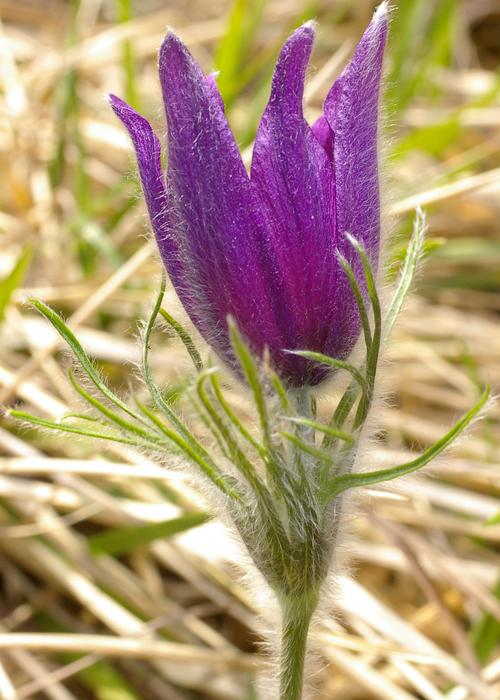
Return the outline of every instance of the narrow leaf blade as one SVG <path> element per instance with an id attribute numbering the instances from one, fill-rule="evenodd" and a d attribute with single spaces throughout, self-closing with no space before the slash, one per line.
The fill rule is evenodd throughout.
<path id="1" fill-rule="evenodd" d="M 350 488 L 373 485 L 415 472 L 430 462 L 448 447 L 467 427 L 478 414 L 490 396 L 490 387 L 487 386 L 477 403 L 465 414 L 459 419 L 452 429 L 433 445 L 423 452 L 419 457 L 404 464 L 391 468 L 363 473 L 346 474 L 335 478 L 328 493 L 328 500 Z"/>
<path id="2" fill-rule="evenodd" d="M 108 554 L 116 556 L 125 554 L 140 547 L 146 546 L 158 539 L 165 539 L 205 523 L 211 518 L 208 514 L 201 512 L 194 512 L 162 522 L 110 530 L 89 537 L 87 541 L 91 552 L 96 555 Z"/>

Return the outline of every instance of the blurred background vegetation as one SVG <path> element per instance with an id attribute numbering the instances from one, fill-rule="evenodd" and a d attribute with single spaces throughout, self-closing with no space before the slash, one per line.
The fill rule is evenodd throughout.
<path id="1" fill-rule="evenodd" d="M 302 21 L 315 17 L 320 22 L 306 96 L 308 117 L 316 117 L 323 98 L 371 16 L 374 4 L 366 0 L 72 0 L 0 0 L 0 406 L 17 405 L 49 418 L 60 417 L 78 404 L 65 376 L 68 361 L 47 325 L 22 301 L 32 295 L 44 300 L 68 317 L 86 349 L 112 383 L 126 395 L 136 384 L 134 366 L 141 357 L 136 337 L 158 281 L 158 269 L 127 137 L 111 113 L 104 96 L 111 91 L 127 99 L 164 132 L 155 62 L 166 25 L 174 26 L 207 71 L 216 70 L 230 121 L 248 163 L 259 117 L 267 99 L 274 60 L 285 36 Z M 256 607 L 240 584 L 236 548 L 218 522 L 208 522 L 204 504 L 185 476 L 167 463 L 159 467 L 131 450 L 31 431 L 0 418 L 0 699 L 34 698 L 120 700 L 210 699 L 247 700 L 259 697 L 253 680 L 264 662 L 258 653 L 259 629 Z M 398 268 L 418 204 L 426 208 L 429 225 L 426 261 L 386 357 L 384 383 L 389 400 L 377 409 L 378 440 L 367 453 L 371 465 L 392 464 L 401 456 L 431 443 L 475 400 L 479 384 L 500 381 L 500 4 L 494 0 L 402 0 L 393 7 L 385 93 L 386 208 L 392 217 L 387 283 Z M 341 575 L 339 601 L 321 621 L 313 644 L 319 653 L 316 697 L 450 700 L 495 699 L 500 691 L 500 500 L 498 406 L 494 406 L 464 441 L 423 476 L 361 495 L 343 547 L 355 566 L 352 578 Z M 187 361 L 176 340 L 160 331 L 153 342 L 153 367 L 173 398 L 187 410 Z M 247 408 L 240 388 L 233 386 L 234 407 L 245 416 Z M 327 410 L 336 397 L 326 390 L 318 395 L 320 410 Z M 166 302 L 179 318 L 185 319 L 171 291 Z"/>

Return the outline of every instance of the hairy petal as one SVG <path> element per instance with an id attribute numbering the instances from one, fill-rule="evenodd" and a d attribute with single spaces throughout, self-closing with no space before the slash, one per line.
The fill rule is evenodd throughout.
<path id="1" fill-rule="evenodd" d="M 214 79 L 207 78 L 179 38 L 170 32 L 166 37 L 160 51 L 159 68 L 168 128 L 168 158 L 167 187 L 178 224 L 178 238 L 186 264 L 185 287 L 190 289 L 197 312 L 196 317 L 187 309 L 202 334 L 227 360 L 229 350 L 226 319 L 229 313 L 235 318 L 241 331 L 257 352 L 262 352 L 264 342 L 273 347 L 283 344 L 273 310 L 273 290 L 267 278 L 267 270 L 272 268 L 265 247 L 266 233 L 253 189 L 222 108 L 222 103 Z"/>
<path id="2" fill-rule="evenodd" d="M 274 74 L 270 98 L 257 132 L 251 172 L 251 178 L 259 193 L 269 223 L 270 237 L 292 316 L 289 332 L 289 348 L 322 348 L 333 320 L 335 281 L 337 275 L 334 184 L 332 163 L 304 118 L 302 105 L 305 75 L 314 39 L 314 31 L 311 23 L 307 23 L 294 32 L 284 45 L 279 57 Z"/>
<path id="3" fill-rule="evenodd" d="M 327 119 L 324 115 L 321 115 L 312 126 L 311 129 L 314 135 L 326 152 L 331 162 L 333 163 L 333 134 Z"/>
<path id="4" fill-rule="evenodd" d="M 324 105 L 324 113 L 331 131 L 329 138 L 323 119 L 315 127 L 315 132 L 327 149 L 332 149 L 336 183 L 336 197 L 338 248 L 354 269 L 365 300 L 368 296 L 359 258 L 347 240 L 346 233 L 353 235 L 366 249 L 375 275 L 378 266 L 380 235 L 380 212 L 378 150 L 378 122 L 379 98 L 383 59 L 388 27 L 387 6 L 384 2 L 378 9 L 360 41 L 352 59 L 330 91 Z M 347 344 L 359 336 L 360 319 L 347 277 L 340 274 L 337 290 L 337 299 L 342 300 L 337 317 L 337 328 L 333 330 L 326 348 L 330 353 L 337 348 L 338 333 Z"/>
<path id="5" fill-rule="evenodd" d="M 336 194 L 339 243 L 347 251 L 343 239 L 345 233 L 350 233 L 364 245 L 369 253 L 372 264 L 376 265 L 378 258 L 380 231 L 379 179 L 378 166 L 378 124 L 379 98 L 383 59 L 388 27 L 386 3 L 382 3 L 360 41 L 351 61 L 331 89 L 325 101 L 324 112 L 332 131 L 334 164 L 336 175 Z"/>
<path id="6" fill-rule="evenodd" d="M 207 74 L 206 79 L 208 86 L 212 93 L 215 99 L 218 103 L 222 111 L 224 111 L 225 107 L 223 99 L 221 95 L 218 87 L 216 77 L 217 79 L 217 73 L 212 73 L 208 75 Z"/>
<path id="7" fill-rule="evenodd" d="M 114 95 L 110 95 L 109 99 L 112 109 L 127 129 L 134 147 L 138 163 L 140 177 L 152 226 L 155 234 L 163 261 L 174 284 L 182 274 L 182 262 L 179 257 L 179 249 L 169 212 L 168 201 L 161 161 L 161 145 L 149 122 L 126 103 Z"/>

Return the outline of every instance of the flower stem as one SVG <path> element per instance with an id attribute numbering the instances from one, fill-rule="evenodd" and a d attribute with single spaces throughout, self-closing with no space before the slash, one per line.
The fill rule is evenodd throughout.
<path id="1" fill-rule="evenodd" d="M 312 615 L 317 605 L 318 597 L 316 593 L 305 598 L 301 597 L 297 599 L 291 598 L 282 602 L 282 624 L 280 662 L 280 700 L 301 700 L 303 687 L 307 639 Z"/>

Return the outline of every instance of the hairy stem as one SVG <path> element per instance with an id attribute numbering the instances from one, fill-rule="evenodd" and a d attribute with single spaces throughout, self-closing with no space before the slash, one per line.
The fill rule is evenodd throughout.
<path id="1" fill-rule="evenodd" d="M 318 597 L 317 593 L 311 593 L 306 597 L 291 597 L 282 602 L 282 625 L 280 659 L 280 700 L 301 700 L 303 687 L 307 639 L 312 615 L 317 605 Z"/>

